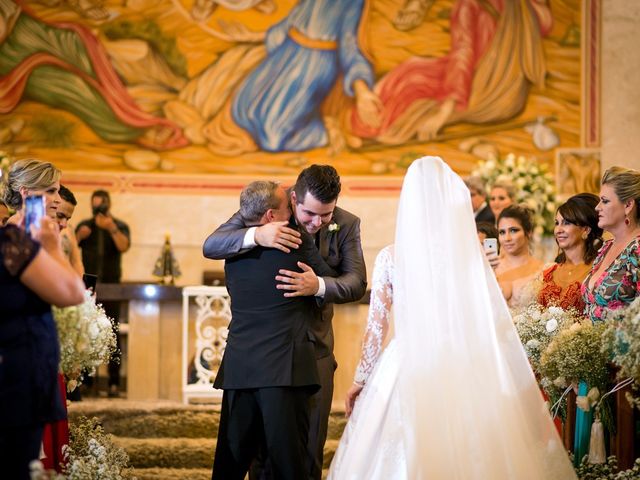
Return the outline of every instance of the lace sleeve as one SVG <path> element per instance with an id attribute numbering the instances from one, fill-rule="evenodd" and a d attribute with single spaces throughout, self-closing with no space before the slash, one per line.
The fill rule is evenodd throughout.
<path id="1" fill-rule="evenodd" d="M 388 331 L 393 296 L 392 287 L 393 253 L 392 245 L 381 250 L 376 259 L 372 276 L 372 287 L 367 324 L 363 342 L 361 358 L 355 373 L 354 382 L 363 386 L 373 369 L 381 352 L 383 343 Z"/>
<path id="2" fill-rule="evenodd" d="M 2 258 L 2 262 L 4 267 L 10 275 L 16 277 L 21 275 L 24 270 L 34 258 L 39 249 L 39 244 L 34 241 L 22 230 L 12 225 L 2 228 L 0 235 L 0 253 Z"/>

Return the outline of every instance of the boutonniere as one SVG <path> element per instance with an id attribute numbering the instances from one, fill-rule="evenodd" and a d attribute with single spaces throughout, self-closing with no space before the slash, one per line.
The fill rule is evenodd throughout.
<path id="1" fill-rule="evenodd" d="M 336 232 L 340 230 L 340 225 L 334 222 L 330 224 L 329 223 L 328 230 L 331 233 Z"/>

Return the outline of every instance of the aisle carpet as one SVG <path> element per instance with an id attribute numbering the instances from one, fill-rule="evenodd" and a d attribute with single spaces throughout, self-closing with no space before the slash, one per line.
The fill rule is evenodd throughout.
<path id="1" fill-rule="evenodd" d="M 220 412 L 220 405 L 185 405 L 168 401 L 151 402 L 129 401 L 122 399 L 94 399 L 90 398 L 76 403 L 72 403 L 69 408 L 69 422 L 80 416 L 97 417 L 107 433 L 113 434 L 115 443 L 123 447 L 127 452 L 136 477 L 140 480 L 206 480 L 210 479 Z M 346 422 L 343 411 L 334 411 L 330 418 L 328 439 L 325 448 L 325 477 Z"/>

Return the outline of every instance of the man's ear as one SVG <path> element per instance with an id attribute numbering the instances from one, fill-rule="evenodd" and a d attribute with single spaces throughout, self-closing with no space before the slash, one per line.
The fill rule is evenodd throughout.
<path id="1" fill-rule="evenodd" d="M 297 203 L 297 200 L 295 191 L 292 188 L 290 195 L 291 199 L 293 203 L 293 204 Z"/>
<path id="2" fill-rule="evenodd" d="M 267 223 L 269 223 L 274 221 L 274 216 L 273 209 L 269 209 L 265 212 L 264 217 Z"/>

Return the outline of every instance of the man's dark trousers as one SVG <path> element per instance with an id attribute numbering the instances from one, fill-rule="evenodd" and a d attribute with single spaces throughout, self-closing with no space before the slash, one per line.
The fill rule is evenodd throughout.
<path id="1" fill-rule="evenodd" d="M 312 389 L 305 387 L 269 387 L 271 388 L 224 390 L 221 417 L 212 475 L 212 480 L 243 480 L 251 462 L 261 447 L 266 451 L 274 478 L 286 480 L 300 480 L 309 478 L 306 450 L 309 428 L 310 397 Z"/>

